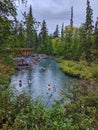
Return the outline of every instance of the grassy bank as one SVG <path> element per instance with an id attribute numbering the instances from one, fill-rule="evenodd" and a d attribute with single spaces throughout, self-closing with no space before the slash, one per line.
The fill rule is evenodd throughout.
<path id="1" fill-rule="evenodd" d="M 57 61 L 60 62 L 60 67 L 63 71 L 72 76 L 74 76 L 78 77 L 82 79 L 92 79 L 97 81 L 98 79 L 98 64 L 94 63 L 93 63 L 90 65 L 88 65 L 86 61 L 78 61 L 80 62 L 68 60 L 64 60 L 60 58 L 58 58 Z"/>

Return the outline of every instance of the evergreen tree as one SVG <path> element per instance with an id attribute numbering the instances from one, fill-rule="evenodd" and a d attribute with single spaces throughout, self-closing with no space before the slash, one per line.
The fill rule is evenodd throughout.
<path id="1" fill-rule="evenodd" d="M 95 48 L 98 49 L 98 16 L 95 24 L 95 30 L 94 34 L 95 38 Z"/>
<path id="2" fill-rule="evenodd" d="M 16 15 L 16 9 L 14 4 L 16 4 L 10 0 L 9 1 L 7 0 L 0 0 L 0 20 L 2 17 L 11 16 L 15 17 Z"/>
<path id="3" fill-rule="evenodd" d="M 9 19 L 9 15 L 10 16 L 15 19 L 17 12 L 16 14 L 16 9 L 14 5 L 14 2 L 6 0 L 4 1 L 0 1 L 0 48 L 3 49 L 3 48 L 7 48 L 12 47 L 10 45 L 12 41 L 13 43 L 14 36 L 12 31 L 13 25 L 12 27 L 13 23 L 13 20 Z"/>
<path id="4" fill-rule="evenodd" d="M 71 8 L 71 14 L 70 25 L 72 29 L 73 26 L 73 5 Z"/>
<path id="5" fill-rule="evenodd" d="M 49 55 L 52 54 L 52 45 L 51 38 L 48 34 L 48 30 L 47 27 L 46 22 L 47 21 L 43 20 L 40 33 L 39 34 L 39 43 L 38 52 L 40 53 L 44 53 Z"/>
<path id="6" fill-rule="evenodd" d="M 91 53 L 92 43 L 93 45 L 92 41 L 93 27 L 93 19 L 92 21 L 93 15 L 93 10 L 91 9 L 90 2 L 91 1 L 87 0 L 87 4 L 86 13 L 86 21 L 84 25 L 84 30 L 85 30 L 84 34 L 85 32 L 85 37 L 86 41 L 84 46 L 85 46 L 86 49 L 85 50 L 86 57 L 85 57 L 89 64 L 90 64 L 91 60 L 92 61 Z"/>
<path id="7" fill-rule="evenodd" d="M 36 45 L 36 36 L 35 23 L 36 23 L 32 13 L 32 6 L 30 5 L 29 11 L 25 18 L 26 22 L 25 20 L 26 26 L 26 38 L 27 36 L 26 41 L 26 47 L 30 47 L 30 48 L 34 47 L 35 49 Z"/>
<path id="8" fill-rule="evenodd" d="M 46 22 L 47 21 L 43 20 L 41 28 L 41 30 L 40 34 L 44 36 L 48 34 L 48 32 Z"/>
<path id="9" fill-rule="evenodd" d="M 64 38 L 64 23 L 62 24 L 61 35 L 61 40 L 65 39 Z"/>
<path id="10" fill-rule="evenodd" d="M 39 35 L 40 37 L 40 42 L 41 44 L 45 44 L 45 40 L 47 35 L 48 35 L 48 32 L 46 22 L 47 21 L 43 20 L 40 33 Z"/>
<path id="11" fill-rule="evenodd" d="M 25 47 L 25 31 L 23 27 L 22 23 L 19 23 L 19 26 L 17 34 L 18 32 L 18 39 L 19 47 Z"/>
<path id="12" fill-rule="evenodd" d="M 98 16 L 95 24 L 94 37 L 94 47 L 92 51 L 93 55 L 93 60 L 94 60 L 98 59 Z"/>
<path id="13" fill-rule="evenodd" d="M 54 34 L 53 32 L 53 36 L 54 38 L 59 37 L 59 31 L 58 26 L 57 24 Z"/>
<path id="14" fill-rule="evenodd" d="M 88 37 L 91 35 L 92 35 L 93 27 L 92 22 L 93 24 L 93 19 L 92 21 L 93 15 L 93 10 L 91 9 L 90 2 L 91 1 L 87 0 L 87 4 L 86 13 L 86 20 L 85 25 L 86 33 Z"/>

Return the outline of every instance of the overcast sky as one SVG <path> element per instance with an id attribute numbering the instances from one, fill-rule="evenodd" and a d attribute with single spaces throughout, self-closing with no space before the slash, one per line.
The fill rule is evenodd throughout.
<path id="1" fill-rule="evenodd" d="M 20 5 L 18 9 L 19 15 L 18 17 L 21 18 L 21 14 L 20 12 L 28 11 L 29 9 L 30 3 L 32 6 L 33 16 L 35 17 L 37 21 L 42 22 L 44 18 L 46 20 L 47 26 L 49 33 L 53 33 L 55 29 L 57 24 L 59 25 L 59 30 L 61 30 L 61 26 L 63 22 L 65 26 L 69 25 L 70 23 L 71 6 L 73 6 L 73 11 L 74 19 L 73 17 L 74 25 L 75 26 L 80 26 L 81 24 L 81 23 L 85 22 L 86 8 L 86 1 L 88 0 L 28 0 L 26 7 L 24 6 L 26 5 Z M 98 0 L 90 0 L 90 4 L 92 9 L 93 9 L 93 20 L 95 21 L 98 16 Z"/>

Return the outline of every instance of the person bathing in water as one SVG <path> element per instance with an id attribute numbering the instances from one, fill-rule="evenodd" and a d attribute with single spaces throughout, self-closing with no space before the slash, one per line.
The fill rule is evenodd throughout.
<path id="1" fill-rule="evenodd" d="M 50 84 L 48 84 L 47 87 L 48 90 L 52 89 L 51 88 Z"/>
<path id="2" fill-rule="evenodd" d="M 28 84 L 30 87 L 32 83 L 30 79 L 28 79 Z"/>
<path id="3" fill-rule="evenodd" d="M 19 81 L 19 85 L 21 88 L 22 84 L 22 81 L 20 79 Z"/>

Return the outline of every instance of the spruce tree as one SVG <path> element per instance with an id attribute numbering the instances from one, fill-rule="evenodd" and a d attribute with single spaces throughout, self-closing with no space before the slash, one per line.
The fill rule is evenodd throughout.
<path id="1" fill-rule="evenodd" d="M 55 38 L 58 38 L 59 36 L 59 32 L 58 25 L 57 25 L 55 30 L 53 34 L 54 39 Z"/>
<path id="2" fill-rule="evenodd" d="M 95 30 L 94 34 L 95 38 L 95 48 L 98 49 L 98 16 L 95 24 Z"/>
<path id="3" fill-rule="evenodd" d="M 33 16 L 32 10 L 32 6 L 30 5 L 29 11 L 27 15 L 25 16 L 26 30 L 26 47 L 28 47 L 33 48 L 31 47 L 35 48 L 36 46 L 36 35 L 35 24 L 36 22 Z"/>
<path id="4" fill-rule="evenodd" d="M 47 35 L 48 35 L 48 32 L 46 22 L 47 21 L 43 20 L 40 33 L 39 35 L 40 39 L 40 43 L 43 44 L 45 44 L 45 40 Z"/>
<path id="5" fill-rule="evenodd" d="M 95 24 L 94 37 L 94 47 L 92 51 L 93 53 L 93 60 L 94 60 L 98 59 L 98 16 Z"/>
<path id="6" fill-rule="evenodd" d="M 93 16 L 93 10 L 91 9 L 90 2 L 91 1 L 87 0 L 87 4 L 86 13 L 86 21 L 84 25 L 85 29 L 85 37 L 86 35 L 85 39 L 86 37 L 85 49 L 86 47 L 85 51 L 86 57 L 85 57 L 89 64 L 90 64 L 90 63 L 92 60 L 91 52 L 92 44 L 93 44 L 91 38 L 92 40 L 93 28 L 93 18 L 92 20 Z"/>
<path id="7" fill-rule="evenodd" d="M 25 47 L 25 31 L 22 23 L 19 23 L 19 27 L 17 31 L 18 37 L 18 39 L 17 39 L 19 43 L 19 47 Z"/>
<path id="8" fill-rule="evenodd" d="M 38 48 L 38 52 L 41 53 L 48 54 L 49 56 L 52 52 L 52 45 L 51 38 L 48 34 L 48 30 L 47 27 L 46 22 L 44 19 L 41 26 L 41 30 L 39 34 L 39 44 L 40 44 Z"/>
<path id="9" fill-rule="evenodd" d="M 64 23 L 62 24 L 61 35 L 61 40 L 65 39 L 64 38 Z"/>
<path id="10" fill-rule="evenodd" d="M 86 20 L 85 25 L 86 33 L 88 37 L 91 35 L 92 35 L 93 27 L 93 10 L 91 9 L 90 2 L 91 1 L 87 0 L 87 4 L 86 13 Z"/>
<path id="11" fill-rule="evenodd" d="M 73 5 L 71 8 L 71 14 L 70 25 L 72 29 L 73 26 Z"/>
<path id="12" fill-rule="evenodd" d="M 47 21 L 43 20 L 40 33 L 43 37 L 47 35 L 48 33 L 46 22 Z"/>

